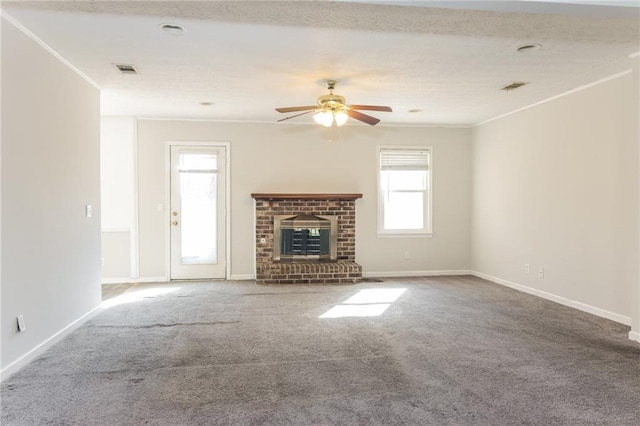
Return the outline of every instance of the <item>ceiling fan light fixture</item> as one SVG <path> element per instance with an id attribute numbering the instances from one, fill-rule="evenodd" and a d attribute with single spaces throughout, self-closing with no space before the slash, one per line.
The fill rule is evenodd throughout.
<path id="1" fill-rule="evenodd" d="M 348 114 L 343 111 L 338 111 L 334 113 L 334 119 L 337 126 L 341 126 L 345 124 L 349 117 Z"/>
<path id="2" fill-rule="evenodd" d="M 324 110 L 326 111 L 321 111 L 315 114 L 313 117 L 317 124 L 319 124 L 325 127 L 330 127 L 332 124 L 334 119 L 333 114 L 331 110 Z"/>
<path id="3" fill-rule="evenodd" d="M 313 115 L 315 122 L 325 127 L 331 127 L 335 123 L 337 127 L 344 125 L 347 121 L 349 117 L 347 113 L 343 111 L 339 110 L 326 109 L 317 113 Z"/>
<path id="4" fill-rule="evenodd" d="M 337 81 L 331 80 L 326 81 L 329 95 L 323 95 L 318 97 L 316 106 L 312 105 L 288 107 L 275 108 L 276 111 L 282 113 L 298 113 L 276 121 L 280 122 L 303 115 L 314 113 L 313 118 L 316 123 L 325 127 L 330 127 L 335 123 L 336 126 L 342 126 L 351 118 L 372 126 L 377 124 L 380 120 L 374 117 L 361 112 L 358 110 L 393 112 L 389 106 L 346 104 L 344 97 L 333 93 Z"/>

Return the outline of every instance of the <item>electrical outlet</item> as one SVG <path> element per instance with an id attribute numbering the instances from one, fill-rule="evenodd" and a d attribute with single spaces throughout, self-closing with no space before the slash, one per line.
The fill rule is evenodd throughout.
<path id="1" fill-rule="evenodd" d="M 539 279 L 540 278 L 544 278 L 544 269 L 543 267 L 539 267 L 538 272 Z"/>
<path id="2" fill-rule="evenodd" d="M 92 205 L 86 205 L 85 208 L 85 214 L 87 218 L 91 218 L 92 216 Z"/>
<path id="3" fill-rule="evenodd" d="M 26 331 L 26 325 L 24 320 L 24 316 L 21 314 L 17 316 L 17 329 L 18 333 L 22 333 L 22 332 Z"/>
<path id="4" fill-rule="evenodd" d="M 529 265 L 528 263 L 524 265 L 524 273 L 526 274 L 530 274 L 530 263 Z"/>
<path id="5" fill-rule="evenodd" d="M 405 251 L 404 254 L 404 258 L 405 260 L 409 260 L 410 258 L 410 253 L 409 251 Z"/>

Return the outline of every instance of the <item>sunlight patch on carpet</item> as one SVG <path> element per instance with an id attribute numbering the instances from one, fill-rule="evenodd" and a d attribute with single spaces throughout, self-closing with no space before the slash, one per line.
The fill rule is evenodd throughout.
<path id="1" fill-rule="evenodd" d="M 108 309 L 115 306 L 136 302 L 142 300 L 142 299 L 153 298 L 177 291 L 181 287 L 168 287 L 166 288 L 152 288 L 126 292 L 121 295 L 103 302 L 100 306 L 103 309 Z"/>
<path id="2" fill-rule="evenodd" d="M 379 289 L 364 289 L 352 296 L 344 302 L 333 307 L 319 317 L 320 319 L 329 318 L 358 317 L 373 317 L 382 315 L 406 290 L 406 288 L 381 288 Z"/>

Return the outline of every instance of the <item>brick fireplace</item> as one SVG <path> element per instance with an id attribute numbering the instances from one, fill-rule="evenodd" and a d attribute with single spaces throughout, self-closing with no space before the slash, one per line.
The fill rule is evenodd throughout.
<path id="1" fill-rule="evenodd" d="M 356 201 L 363 194 L 294 194 L 254 193 L 256 218 L 256 280 L 258 284 L 297 284 L 320 283 L 349 283 L 360 282 L 362 278 L 362 267 L 355 262 Z M 295 219 L 301 217 L 307 219 L 312 216 L 337 222 L 337 235 L 334 242 L 335 258 L 330 260 L 320 259 L 291 260 L 287 259 L 274 260 L 274 225 L 279 220 Z"/>

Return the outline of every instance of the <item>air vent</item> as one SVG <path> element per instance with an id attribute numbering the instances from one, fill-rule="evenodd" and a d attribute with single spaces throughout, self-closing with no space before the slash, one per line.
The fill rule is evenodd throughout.
<path id="1" fill-rule="evenodd" d="M 532 43 L 530 44 L 522 45 L 517 48 L 517 51 L 521 53 L 530 52 L 540 49 L 543 45 L 536 43 Z"/>
<path id="2" fill-rule="evenodd" d="M 524 82 L 514 82 L 502 88 L 501 90 L 508 91 L 514 90 L 530 83 Z"/>
<path id="3" fill-rule="evenodd" d="M 161 29 L 165 32 L 172 35 L 177 36 L 184 34 L 187 30 L 182 26 L 177 24 L 167 23 L 162 23 L 164 24 L 160 24 Z"/>
<path id="4" fill-rule="evenodd" d="M 117 69 L 123 74 L 136 74 L 138 73 L 134 66 L 129 64 L 114 64 Z"/>

